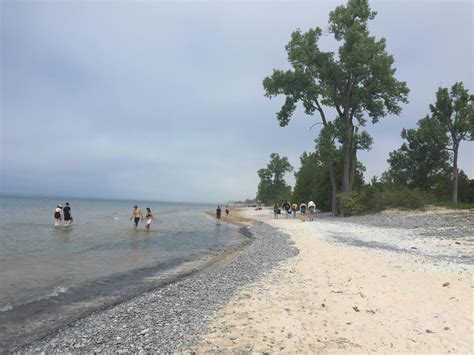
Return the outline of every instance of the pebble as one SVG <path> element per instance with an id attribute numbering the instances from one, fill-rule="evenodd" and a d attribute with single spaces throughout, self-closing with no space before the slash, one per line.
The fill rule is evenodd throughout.
<path id="1" fill-rule="evenodd" d="M 266 224 L 257 223 L 252 229 L 252 242 L 246 245 L 237 258 L 220 267 L 206 269 L 104 311 L 95 313 L 78 321 L 60 332 L 21 349 L 22 352 L 31 352 L 62 353 L 71 351 L 64 340 L 70 339 L 74 349 L 79 349 L 83 353 L 103 352 L 126 353 L 131 352 L 146 353 L 153 349 L 161 353 L 188 352 L 194 351 L 200 340 L 199 335 L 207 331 L 211 317 L 216 310 L 221 307 L 243 286 L 258 280 L 283 261 L 298 254 L 298 250 L 294 247 L 293 243 L 287 236 Z"/>

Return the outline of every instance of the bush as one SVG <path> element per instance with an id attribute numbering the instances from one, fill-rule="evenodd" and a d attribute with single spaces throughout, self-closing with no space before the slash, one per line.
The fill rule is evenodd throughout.
<path id="1" fill-rule="evenodd" d="M 340 213 L 344 216 L 352 215 L 361 213 L 363 211 L 363 207 L 360 203 L 360 199 L 357 192 L 353 192 L 351 193 L 342 193 L 337 195 L 337 200 Z"/>
<path id="2" fill-rule="evenodd" d="M 396 185 L 376 184 L 374 185 L 366 185 L 356 192 L 338 194 L 337 198 L 339 209 L 342 215 L 346 216 L 364 213 L 380 211 L 389 208 L 397 208 L 409 210 L 412 209 L 422 209 L 427 205 L 435 202 L 435 198 L 428 193 L 418 190 L 412 190 L 395 186 Z"/>

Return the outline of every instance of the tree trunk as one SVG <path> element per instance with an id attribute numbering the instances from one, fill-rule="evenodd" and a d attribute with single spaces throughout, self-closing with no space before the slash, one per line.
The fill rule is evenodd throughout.
<path id="1" fill-rule="evenodd" d="M 337 187 L 335 177 L 333 164 L 332 159 L 328 159 L 329 170 L 329 174 L 332 192 L 332 201 L 331 199 L 332 205 L 332 211 L 334 216 L 340 215 L 339 214 L 339 213 L 337 205 Z"/>
<path id="2" fill-rule="evenodd" d="M 356 158 L 357 149 L 354 145 L 352 148 L 351 155 L 351 160 L 350 179 L 350 191 L 354 190 L 353 189 L 354 184 L 355 180 L 357 164 L 357 156 Z"/>
<path id="3" fill-rule="evenodd" d="M 346 134 L 346 138 L 344 143 L 343 146 L 343 168 L 342 187 L 341 191 L 344 193 L 349 193 L 352 191 L 350 183 L 350 177 L 351 155 L 351 147 L 350 134 Z"/>
<path id="4" fill-rule="evenodd" d="M 457 164 L 458 156 L 459 142 L 455 141 L 454 140 L 453 149 L 454 153 L 453 162 L 453 195 L 452 193 L 453 199 L 453 201 L 456 205 L 458 202 L 458 169 Z"/>
<path id="5" fill-rule="evenodd" d="M 358 128 L 356 127 L 352 127 L 351 134 L 351 142 L 350 163 L 350 172 L 349 181 L 350 191 L 352 192 L 354 184 L 356 172 L 357 164 L 357 158 L 356 156 L 357 152 L 357 148 L 356 137 L 358 133 Z"/>

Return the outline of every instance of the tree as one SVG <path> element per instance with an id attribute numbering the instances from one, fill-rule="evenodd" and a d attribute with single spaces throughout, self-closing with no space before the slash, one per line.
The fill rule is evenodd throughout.
<path id="1" fill-rule="evenodd" d="M 260 182 L 258 186 L 257 199 L 261 201 L 262 203 L 267 204 L 278 202 L 282 203 L 291 196 L 291 187 L 287 185 L 284 179 L 285 172 L 291 172 L 293 168 L 286 157 L 281 157 L 276 153 L 272 153 L 270 156 L 270 161 L 267 166 L 267 168 L 260 169 L 257 173 L 260 178 Z"/>
<path id="2" fill-rule="evenodd" d="M 299 169 L 295 174 L 296 181 L 292 198 L 293 201 L 307 201 L 311 200 L 315 201 L 319 209 L 327 211 L 331 210 L 332 204 L 331 182 L 326 160 L 322 158 L 319 149 L 312 153 L 303 153 L 300 158 L 301 165 Z M 364 184 L 363 177 L 363 172 L 366 168 L 358 162 L 354 187 L 359 188 Z M 335 171 L 336 182 L 339 184 L 342 179 L 342 173 L 341 168 Z M 338 150 L 335 155 L 335 161 L 339 162 L 342 158 L 342 151 Z M 341 164 L 335 164 L 340 168 Z"/>
<path id="3" fill-rule="evenodd" d="M 452 194 L 453 202 L 458 203 L 458 195 L 459 175 L 457 161 L 458 163 L 458 153 L 461 140 L 474 140 L 474 96 L 469 94 L 468 90 L 464 88 L 463 83 L 459 82 L 454 84 L 449 92 L 447 88 L 439 88 L 436 94 L 436 101 L 435 105 L 429 105 L 434 118 L 438 120 L 449 135 L 449 140 L 446 145 L 446 149 L 453 152 L 452 177 L 453 185 Z"/>
<path id="4" fill-rule="evenodd" d="M 323 140 L 328 151 L 334 151 L 336 147 L 329 146 L 339 144 L 342 150 L 342 175 L 341 190 L 348 193 L 352 191 L 357 163 L 357 149 L 370 149 L 371 139 L 368 133 L 360 130 L 366 123 L 366 115 L 375 123 L 382 117 L 388 114 L 399 114 L 401 110 L 398 102 L 408 102 L 407 97 L 409 90 L 405 83 L 394 79 L 395 69 L 391 67 L 395 59 L 385 51 L 385 39 L 377 40 L 368 33 L 367 22 L 375 17 L 376 12 L 371 11 L 367 0 L 349 0 L 346 6 L 339 6 L 329 14 L 329 31 L 340 44 L 338 53 L 321 51 L 318 44 L 323 31 L 318 27 L 303 33 L 299 30 L 292 33 L 291 39 L 286 48 L 292 69 L 286 71 L 274 70 L 272 75 L 264 79 L 263 84 L 266 96 L 270 98 L 279 95 L 285 95 L 286 99 L 281 109 L 276 115 L 281 126 L 288 125 L 297 103 L 302 102 L 306 114 L 311 115 L 318 113 L 325 130 Z M 327 160 L 333 196 L 333 212 L 337 213 L 336 199 L 337 189 L 335 181 L 333 156 L 330 154 L 324 158 Z M 335 119 L 331 121 L 326 113 L 327 107 L 335 109 L 334 115 Z"/>
<path id="5" fill-rule="evenodd" d="M 436 120 L 428 116 L 418 121 L 418 129 L 403 129 L 401 134 L 402 138 L 406 140 L 399 149 L 390 153 L 388 161 L 390 168 L 383 176 L 384 181 L 410 188 L 416 188 L 428 192 L 442 189 L 446 184 L 446 179 L 449 169 L 449 153 L 444 149 L 448 141 L 448 137 L 441 124 Z"/>

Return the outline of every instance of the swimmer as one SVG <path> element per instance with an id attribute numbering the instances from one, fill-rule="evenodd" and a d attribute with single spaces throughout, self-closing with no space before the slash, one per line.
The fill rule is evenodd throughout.
<path id="1" fill-rule="evenodd" d="M 218 224 L 220 224 L 221 214 L 222 211 L 219 205 L 216 210 L 216 224 L 220 225 Z"/>
<path id="2" fill-rule="evenodd" d="M 56 208 L 54 214 L 55 221 L 54 225 L 56 226 L 60 226 L 62 218 L 62 206 L 60 203 Z"/>
<path id="3" fill-rule="evenodd" d="M 66 202 L 66 206 L 63 209 L 64 221 L 65 219 L 66 225 L 71 225 L 73 222 L 73 218 L 71 212 L 71 207 L 70 207 L 68 202 Z"/>
<path id="4" fill-rule="evenodd" d="M 138 228 L 138 224 L 141 218 L 142 219 L 143 219 L 143 215 L 141 210 L 136 204 L 134 207 L 134 210 L 131 215 L 130 220 L 134 219 L 134 228 L 135 230 Z"/>
<path id="5" fill-rule="evenodd" d="M 151 230 L 151 224 L 153 223 L 154 217 L 152 213 L 150 208 L 148 206 L 146 209 L 146 217 L 145 215 L 146 220 L 146 224 L 145 231 L 150 232 Z"/>

